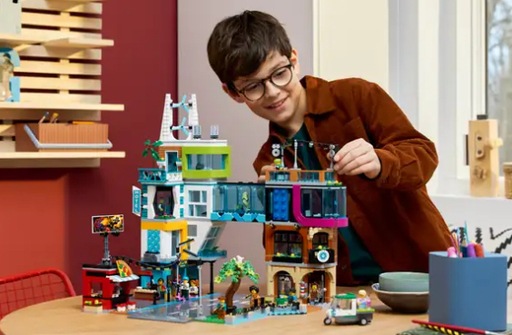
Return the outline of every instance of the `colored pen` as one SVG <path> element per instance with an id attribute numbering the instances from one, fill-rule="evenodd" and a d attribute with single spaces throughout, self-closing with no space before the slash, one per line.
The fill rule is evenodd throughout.
<path id="1" fill-rule="evenodd" d="M 458 256 L 455 248 L 452 246 L 447 249 L 447 256 L 451 258 L 458 258 Z"/>
<path id="2" fill-rule="evenodd" d="M 460 255 L 460 250 L 458 242 L 458 238 L 457 233 L 453 232 L 451 235 L 451 238 L 453 246 L 455 249 L 457 257 Z"/>
<path id="3" fill-rule="evenodd" d="M 476 257 L 480 258 L 484 257 L 484 253 L 483 246 L 480 244 L 478 243 L 474 245 L 475 253 Z"/>
<path id="4" fill-rule="evenodd" d="M 495 332 L 478 329 L 466 327 L 451 325 L 433 322 L 418 320 L 412 320 L 412 322 L 420 325 L 423 327 L 447 334 L 460 335 L 466 333 L 471 333 L 485 335 L 501 335 L 506 333 Z"/>
<path id="5" fill-rule="evenodd" d="M 467 257 L 471 258 L 475 258 L 476 257 L 475 244 L 473 243 L 469 243 L 467 247 Z"/>

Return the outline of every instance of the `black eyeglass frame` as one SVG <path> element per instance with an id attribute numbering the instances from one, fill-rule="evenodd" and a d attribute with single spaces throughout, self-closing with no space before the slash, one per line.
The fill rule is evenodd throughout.
<path id="1" fill-rule="evenodd" d="M 231 87 L 236 93 L 241 94 L 248 100 L 252 102 L 259 100 L 265 95 L 266 91 L 266 82 L 270 80 L 270 83 L 276 87 L 281 88 L 286 86 L 292 81 L 294 74 L 292 70 L 293 64 L 290 62 L 289 64 L 280 67 L 276 69 L 268 76 L 259 80 L 256 80 L 246 86 L 240 90 L 236 88 L 233 82 L 231 82 Z M 248 86 L 254 85 L 255 84 L 261 84 L 263 88 L 263 93 L 259 98 L 255 99 L 251 99 L 246 96 L 245 92 Z M 291 73 L 290 78 L 286 84 L 278 85 L 273 81 L 272 77 L 281 70 L 286 69 Z"/>

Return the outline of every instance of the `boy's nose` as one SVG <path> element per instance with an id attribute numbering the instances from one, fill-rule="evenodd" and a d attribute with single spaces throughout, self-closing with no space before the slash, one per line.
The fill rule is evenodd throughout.
<path id="1" fill-rule="evenodd" d="M 279 94 L 281 89 L 268 80 L 264 83 L 265 87 L 265 95 L 269 97 L 273 97 L 278 95 Z"/>

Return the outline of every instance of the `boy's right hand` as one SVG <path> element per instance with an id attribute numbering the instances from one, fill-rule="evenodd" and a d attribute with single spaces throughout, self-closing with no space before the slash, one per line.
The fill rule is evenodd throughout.
<path id="1" fill-rule="evenodd" d="M 264 165 L 261 169 L 261 170 L 260 174 L 258 178 L 258 182 L 265 182 L 266 174 L 267 171 L 274 171 L 276 170 L 276 166 L 273 164 L 269 164 L 271 165 Z"/>

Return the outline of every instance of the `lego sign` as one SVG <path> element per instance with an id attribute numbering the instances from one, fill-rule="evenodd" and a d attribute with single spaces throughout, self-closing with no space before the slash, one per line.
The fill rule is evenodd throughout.
<path id="1" fill-rule="evenodd" d="M 132 213 L 138 216 L 141 216 L 141 190 L 138 188 L 134 186 L 132 186 Z"/>

